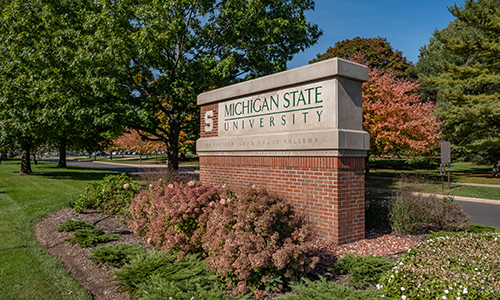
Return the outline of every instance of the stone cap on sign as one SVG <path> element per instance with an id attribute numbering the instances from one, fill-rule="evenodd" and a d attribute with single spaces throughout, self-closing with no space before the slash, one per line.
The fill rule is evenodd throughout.
<path id="1" fill-rule="evenodd" d="M 355 81 L 364 82 L 368 81 L 368 68 L 361 64 L 338 58 L 335 58 L 282 72 L 262 77 L 249 81 L 243 82 L 226 87 L 200 94 L 197 99 L 197 104 L 202 105 L 227 100 L 252 94 L 257 91 L 262 92 L 288 86 L 334 77 L 338 77 L 347 78 Z"/>

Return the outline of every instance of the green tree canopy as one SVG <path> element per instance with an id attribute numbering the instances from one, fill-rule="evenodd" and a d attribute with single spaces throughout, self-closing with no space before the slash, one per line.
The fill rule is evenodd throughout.
<path id="1" fill-rule="evenodd" d="M 317 54 L 317 58 L 309 62 L 312 63 L 336 57 L 351 60 L 358 54 L 362 55 L 363 59 L 367 64 L 370 69 L 377 69 L 383 72 L 385 70 L 392 70 L 395 75 L 400 78 L 411 79 L 416 79 L 417 75 L 413 63 L 410 62 L 403 56 L 401 51 L 394 49 L 386 39 L 381 37 L 373 38 L 366 38 L 356 37 L 353 39 L 348 39 L 336 42 L 333 47 L 329 47 L 325 53 L 321 54 Z"/>
<path id="2" fill-rule="evenodd" d="M 148 134 L 147 139 L 163 141 L 167 146 L 170 166 L 178 168 L 178 140 L 180 131 L 199 134 L 199 109 L 196 103 L 196 96 L 202 92 L 246 79 L 285 70 L 287 61 L 300 51 L 314 44 L 322 33 L 317 26 L 307 22 L 303 12 L 314 8 L 314 2 L 310 0 L 192 0 L 138 1 L 123 0 L 113 2 L 98 0 L 93 2 L 94 8 L 87 14 L 86 27 L 95 28 L 95 32 L 87 37 L 85 54 L 93 72 L 94 84 L 108 94 L 123 97 L 128 106 L 127 113 L 128 126 Z"/>
<path id="3" fill-rule="evenodd" d="M 448 9 L 457 18 L 441 31 L 435 31 L 428 45 L 421 48 L 421 55 L 417 66 L 421 80 L 426 84 L 427 97 L 434 97 L 439 106 L 439 115 L 444 122 L 443 129 L 443 136 L 452 142 L 456 154 L 494 163 L 492 174 L 500 177 L 500 59 L 498 55 L 500 47 L 500 0 L 468 0 L 461 6 L 454 5 Z"/>

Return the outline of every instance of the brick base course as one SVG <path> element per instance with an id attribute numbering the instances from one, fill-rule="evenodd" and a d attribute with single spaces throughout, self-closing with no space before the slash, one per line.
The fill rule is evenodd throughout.
<path id="1" fill-rule="evenodd" d="M 250 157 L 228 156 L 200 156 L 200 178 L 204 183 L 223 184 L 235 190 L 245 189 L 254 184 L 285 196 L 295 207 L 299 212 L 304 213 L 314 225 L 316 237 L 338 244 L 350 243 L 364 238 L 365 229 L 364 170 L 365 157 Z"/>

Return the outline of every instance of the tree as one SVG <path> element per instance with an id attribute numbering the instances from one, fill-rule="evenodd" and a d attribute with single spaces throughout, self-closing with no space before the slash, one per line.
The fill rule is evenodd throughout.
<path id="1" fill-rule="evenodd" d="M 58 167 L 66 167 L 66 147 L 69 142 L 83 141 L 87 130 L 98 135 L 121 128 L 116 116 L 124 110 L 116 106 L 122 103 L 114 100 L 116 96 L 104 94 L 85 77 L 89 64 L 79 52 L 83 45 L 80 36 L 88 34 L 94 30 L 85 28 L 82 12 L 90 5 L 84 1 L 65 0 L 61 1 L 36 1 L 14 1 L 4 6 L 1 14 L 0 41 L 0 80 L 3 85 L 0 95 L 0 130 L 18 138 L 22 146 L 22 158 L 21 173 L 31 174 L 30 158 L 30 149 L 33 138 L 50 141 L 58 145 L 60 156 Z M 100 132 L 94 133 L 97 128 Z"/>
<path id="2" fill-rule="evenodd" d="M 370 135 L 370 153 L 378 155 L 388 153 L 398 154 L 408 152 L 412 155 L 419 155 L 426 154 L 430 146 L 436 146 L 440 138 L 440 122 L 434 112 L 436 108 L 433 103 L 421 103 L 419 94 L 411 93 L 419 88 L 420 84 L 412 80 L 398 79 L 391 70 L 384 73 L 377 69 L 370 69 L 369 81 L 363 84 L 363 127 Z"/>
<path id="3" fill-rule="evenodd" d="M 165 144 L 161 142 L 156 141 L 156 142 L 148 140 L 143 136 L 147 137 L 147 133 L 142 133 L 135 131 L 129 131 L 131 132 L 126 132 L 116 139 L 113 143 L 115 149 L 120 150 L 131 150 L 140 152 L 140 160 L 142 160 L 142 154 L 154 151 L 158 148 L 159 151 L 165 151 Z"/>
<path id="4" fill-rule="evenodd" d="M 421 85 L 412 79 L 414 70 L 413 64 L 407 62 L 400 51 L 394 50 L 384 38 L 371 39 L 363 39 L 359 38 L 337 42 L 334 47 L 330 47 L 326 53 L 317 57 L 312 63 L 339 55 L 352 61 L 369 66 L 369 81 L 363 84 L 363 127 L 370 135 L 370 153 L 376 155 L 409 153 L 413 155 L 422 155 L 428 153 L 429 146 L 436 145 L 439 138 L 440 122 L 434 113 L 436 107 L 431 103 L 422 103 L 417 92 Z M 366 169 L 369 170 L 368 159 Z"/>
<path id="5" fill-rule="evenodd" d="M 337 57 L 345 59 L 352 60 L 356 55 L 361 54 L 364 61 L 368 62 L 368 67 L 372 69 L 374 68 L 384 72 L 391 69 L 398 78 L 414 79 L 418 78 L 416 72 L 414 65 L 403 56 L 401 51 L 392 48 L 389 42 L 384 38 L 379 37 L 375 38 L 365 38 L 357 37 L 355 38 L 336 42 L 333 47 L 329 47 L 325 53 L 321 54 L 317 54 L 317 58 L 310 61 L 312 63 L 328 59 Z"/>
<path id="6" fill-rule="evenodd" d="M 141 132 L 146 139 L 164 142 L 167 146 L 169 165 L 178 170 L 179 135 L 181 131 L 188 133 L 198 128 L 199 109 L 196 103 L 196 96 L 202 92 L 233 83 L 245 78 L 250 78 L 285 70 L 287 61 L 300 51 L 314 44 L 321 34 L 317 26 L 307 23 L 304 12 L 315 7 L 313 0 L 203 0 L 127 1 L 110 1 L 98 0 L 86 15 L 86 26 L 97 30 L 86 37 L 85 56 L 91 67 L 88 72 L 94 79 L 94 84 L 110 95 L 119 95 L 128 106 L 127 114 L 128 126 Z"/>
<path id="7" fill-rule="evenodd" d="M 500 58 L 498 54 L 500 31 L 500 2 L 492 0 L 466 0 L 463 6 L 454 5 L 448 9 L 456 18 L 448 27 L 440 31 L 435 31 L 429 45 L 422 47 L 418 68 L 422 79 L 428 87 L 430 97 L 434 96 L 439 107 L 438 114 L 444 122 L 443 131 L 444 137 L 452 142 L 454 153 L 493 163 L 492 176 L 500 176 L 500 68 Z"/>

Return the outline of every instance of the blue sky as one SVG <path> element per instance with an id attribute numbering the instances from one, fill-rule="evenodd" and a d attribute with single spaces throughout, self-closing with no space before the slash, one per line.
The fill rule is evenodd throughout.
<path id="1" fill-rule="evenodd" d="M 440 0 L 422 0 L 418 1 L 410 0 L 316 0 L 315 10 L 307 12 L 307 17 L 310 22 L 318 25 L 324 31 L 317 44 L 296 55 L 288 64 L 289 69 L 304 66 L 319 53 L 323 53 L 338 41 L 354 38 L 358 36 L 366 38 L 378 37 L 378 36 L 386 38 L 393 48 L 402 51 L 404 56 L 415 64 L 418 60 L 419 48 L 427 43 L 435 29 L 439 30 L 447 26 L 454 18 L 446 8 L 455 4 L 463 5 L 464 1 Z"/>

